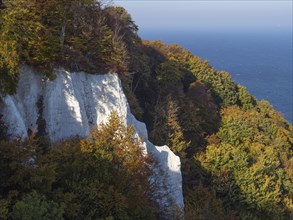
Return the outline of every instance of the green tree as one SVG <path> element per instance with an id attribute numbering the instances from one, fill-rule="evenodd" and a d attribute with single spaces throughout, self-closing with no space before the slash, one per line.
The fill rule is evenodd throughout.
<path id="1" fill-rule="evenodd" d="M 247 110 L 253 108 L 256 104 L 256 99 L 252 96 L 251 96 L 245 87 L 240 85 L 237 85 L 238 93 L 238 98 L 240 103 L 239 103 L 241 107 L 245 110 Z"/>
<path id="2" fill-rule="evenodd" d="M 171 148 L 174 153 L 178 155 L 183 159 L 186 155 L 185 151 L 188 147 L 190 143 L 185 140 L 183 133 L 183 129 L 179 123 L 179 116 L 178 118 L 179 111 L 179 107 L 177 102 L 169 95 L 162 103 L 157 105 L 155 121 L 153 130 L 150 135 L 151 139 L 156 143 L 162 145 L 167 145 Z"/>
<path id="3" fill-rule="evenodd" d="M 44 220 L 59 219 L 63 219 L 63 215 L 64 211 L 63 205 L 60 205 L 52 201 L 48 201 L 44 196 L 37 193 L 37 192 L 33 191 L 25 196 L 22 200 L 19 201 L 14 205 L 13 210 L 10 215 L 12 219 L 21 219 L 32 220 L 37 219 Z"/>
<path id="4" fill-rule="evenodd" d="M 171 85 L 175 85 L 179 83 L 181 79 L 181 73 L 179 67 L 175 62 L 171 61 L 166 61 L 158 66 L 156 70 L 157 76 L 157 80 L 160 86 L 165 87 L 171 84 Z"/>
<path id="5" fill-rule="evenodd" d="M 186 155 L 185 150 L 189 147 L 190 143 L 189 143 L 184 139 L 183 130 L 179 123 L 178 112 L 178 105 L 175 100 L 170 99 L 168 102 L 167 111 L 167 124 L 169 128 L 168 131 L 168 140 L 167 145 L 171 148 L 174 153 L 179 155 L 182 159 L 186 157 Z"/>
<path id="6" fill-rule="evenodd" d="M 58 48 L 56 44 L 57 39 L 53 37 L 51 31 L 43 22 L 43 15 L 38 11 L 36 9 L 37 4 L 28 0 L 18 0 L 14 1 L 10 1 L 6 3 L 7 9 L 5 9 L 2 16 L 1 37 L 2 46 L 1 50 L 2 58 L 4 58 L 9 70 L 13 73 L 17 72 L 19 64 L 24 61 L 29 64 L 35 65 L 46 64 L 55 60 L 58 54 Z"/>
<path id="7" fill-rule="evenodd" d="M 193 189 L 194 190 L 189 189 L 185 192 L 186 196 L 185 197 L 185 214 L 184 216 L 186 220 L 203 220 L 208 219 L 212 220 L 229 219 L 225 215 L 225 211 L 222 203 L 221 200 L 216 198 L 216 197 L 209 189 L 202 186 L 200 186 Z"/>
<path id="8" fill-rule="evenodd" d="M 123 9 L 113 7 L 113 9 L 102 8 L 101 3 L 93 0 L 54 0 L 42 1 L 21 0 L 9 1 L 5 1 L 6 8 L 0 12 L 0 82 L 2 93 L 15 93 L 20 65 L 27 64 L 35 67 L 51 79 L 53 78 L 53 68 L 62 66 L 73 71 L 78 71 L 82 70 L 90 73 L 114 71 L 127 72 L 129 55 L 128 50 L 131 50 L 132 58 L 134 57 L 134 49 L 138 47 L 140 41 L 136 33 L 137 28 L 127 12 Z"/>
<path id="9" fill-rule="evenodd" d="M 292 185 L 292 180 L 287 170 L 290 166 L 288 162 L 292 157 L 292 126 L 287 126 L 286 122 L 269 106 L 260 101 L 258 107 L 245 111 L 237 107 L 231 107 L 227 108 L 222 111 L 222 126 L 216 134 L 219 140 L 209 145 L 205 152 L 200 153 L 197 157 L 203 167 L 211 173 L 212 177 L 212 185 L 220 196 L 225 201 L 227 209 L 236 209 L 242 219 L 286 219 L 292 209 L 292 200 L 291 195 L 293 191 Z"/>
<path id="10" fill-rule="evenodd" d="M 98 129 L 94 129 L 89 138 L 81 141 L 75 140 L 65 142 L 56 147 L 51 156 L 54 163 L 57 163 L 56 169 L 58 182 L 53 185 L 57 186 L 61 191 L 56 192 L 55 200 L 59 201 L 67 201 L 64 214 L 66 218 L 91 218 L 144 219 L 152 219 L 154 216 L 154 209 L 151 201 L 149 197 L 149 185 L 148 181 L 150 169 L 150 161 L 142 149 L 140 139 L 134 135 L 134 128 L 125 126 L 117 114 L 113 113 L 110 117 L 108 123 L 101 125 Z"/>

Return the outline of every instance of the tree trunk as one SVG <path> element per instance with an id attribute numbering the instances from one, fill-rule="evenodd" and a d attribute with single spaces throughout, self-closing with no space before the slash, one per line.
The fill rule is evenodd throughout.
<path id="1" fill-rule="evenodd" d="M 61 54 L 63 57 L 64 53 L 64 45 L 65 37 L 66 25 L 64 22 L 61 28 L 60 38 L 60 42 Z"/>

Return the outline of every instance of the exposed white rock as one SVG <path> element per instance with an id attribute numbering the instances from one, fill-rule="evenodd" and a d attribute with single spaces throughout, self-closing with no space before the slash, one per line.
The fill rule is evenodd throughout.
<path id="1" fill-rule="evenodd" d="M 155 188 L 153 195 L 162 210 L 162 215 L 169 219 L 173 209 L 183 209 L 182 180 L 180 168 L 180 159 L 167 146 L 159 147 L 155 146 L 148 141 L 148 136 L 145 124 L 137 121 L 130 111 L 126 98 L 122 90 L 121 83 L 117 74 L 92 75 L 81 72 L 75 73 L 70 73 L 64 70 L 55 70 L 56 78 L 54 81 L 44 81 L 38 73 L 34 72 L 31 68 L 24 66 L 21 70 L 21 75 L 17 92 L 14 96 L 7 96 L 3 98 L 4 102 L 4 106 L 0 111 L 3 116 L 3 120 L 8 126 L 8 133 L 13 138 L 17 137 L 24 138 L 28 136 L 28 130 L 37 131 L 38 127 L 38 119 L 42 118 L 45 122 L 44 128 L 50 139 L 54 142 L 74 136 L 87 136 L 93 127 L 98 125 L 103 122 L 106 122 L 111 112 L 116 111 L 124 120 L 126 124 L 133 124 L 136 130 L 137 134 L 143 138 L 146 152 L 152 155 L 157 162 L 153 170 L 151 181 Z"/>

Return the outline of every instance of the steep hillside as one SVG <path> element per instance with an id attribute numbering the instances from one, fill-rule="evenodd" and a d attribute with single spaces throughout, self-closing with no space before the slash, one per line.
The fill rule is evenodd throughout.
<path id="1" fill-rule="evenodd" d="M 93 126 L 105 120 L 112 110 L 116 110 L 123 118 L 123 123 L 134 124 L 137 133 L 144 137 L 148 151 L 163 151 L 151 154 L 161 163 L 168 164 L 165 171 L 152 170 L 158 176 L 180 180 L 178 160 L 167 148 L 150 147 L 145 127 L 134 119 L 130 111 L 140 120 L 144 122 L 148 131 L 150 141 L 156 145 L 168 145 L 173 152 L 180 157 L 183 181 L 184 211 L 185 219 L 291 219 L 293 211 L 293 128 L 266 100 L 259 101 L 242 86 L 234 82 L 227 71 L 219 71 L 187 50 L 175 44 L 167 45 L 160 41 L 142 41 L 137 34 L 138 29 L 128 13 L 121 7 L 106 6 L 93 0 L 55 0 L 43 1 L 15 0 L 5 1 L 0 12 L 0 90 L 2 94 L 0 104 L 3 114 L 0 120 L 1 136 L 3 140 L 13 134 L 23 137 L 32 137 L 43 140 L 37 147 L 45 156 L 51 143 L 42 139 L 48 135 L 53 142 L 73 135 L 86 136 L 91 133 Z M 7 207 L 2 210 L 3 216 L 7 216 L 13 211 L 13 207 L 24 199 L 40 198 L 32 193 L 34 187 L 15 186 L 3 183 L 0 200 Z M 164 191 L 159 190 L 155 197 L 158 203 L 183 205 L 180 195 L 180 188 L 172 194 L 177 183 Z M 95 216 L 123 218 L 116 210 L 124 210 L 128 218 L 139 218 L 127 208 L 119 206 L 111 209 L 107 206 L 105 216 L 96 210 Z M 52 192 L 48 188 L 43 195 L 59 204 L 63 199 L 68 206 L 68 197 L 57 198 L 52 196 Z M 77 149 L 76 154 L 83 149 L 84 140 L 77 140 L 78 144 L 71 143 L 63 145 Z M 6 159 L 1 168 L 4 172 L 10 161 L 14 162 L 9 151 L 3 150 Z M 161 189 L 165 187 L 162 179 L 155 177 L 148 183 Z M 89 186 L 87 181 L 83 187 L 78 184 L 70 198 L 78 195 L 81 191 L 77 189 Z M 75 205 L 84 207 L 86 199 L 82 195 Z M 106 143 L 99 139 L 101 147 L 99 154 L 103 155 L 104 147 L 109 150 Z M 119 77 L 130 107 L 128 109 L 118 78 Z M 57 173 L 60 180 L 64 177 L 63 169 L 53 171 Z M 74 216 L 73 210 L 67 211 L 60 216 Z M 95 73 L 117 72 L 118 74 L 103 76 Z M 158 211 L 152 218 L 164 218 Z M 20 177 L 15 174 L 7 175 L 13 180 Z M 127 187 L 119 193 L 126 195 L 129 191 Z M 151 218 L 138 211 L 140 218 Z M 160 205 L 161 213 L 165 213 L 165 205 Z M 136 201 L 149 196 L 138 193 L 140 197 Z M 2 141 L 2 146 L 8 146 L 9 142 Z M 169 157 L 176 158 L 173 166 Z M 17 163 L 22 170 L 25 166 L 21 163 Z M 92 143 L 86 142 L 86 150 Z M 141 210 L 138 204 L 133 210 Z M 76 215 L 84 217 L 84 213 L 80 212 Z M 110 146 L 115 150 L 116 142 Z M 120 167 L 119 163 L 110 169 Z M 92 74 L 86 76 L 82 71 Z M 37 193 L 42 194 L 42 190 L 38 189 Z M 90 174 L 85 180 L 91 180 Z M 65 150 L 64 155 L 70 154 Z M 124 203 L 120 201 L 113 204 Z M 57 161 L 57 167 L 61 164 Z M 170 172 L 174 168 L 176 172 Z"/>
<path id="2" fill-rule="evenodd" d="M 22 67 L 17 91 L 14 96 L 5 96 L 3 99 L 4 104 L 0 110 L 0 114 L 4 116 L 2 119 L 7 126 L 7 134 L 10 139 L 20 138 L 25 139 L 31 135 L 46 136 L 54 143 L 79 136 L 80 137 L 87 137 L 95 127 L 108 122 L 108 120 L 112 112 L 116 112 L 121 119 L 124 125 L 133 125 L 137 136 L 143 139 L 142 145 L 146 153 L 151 155 L 156 164 L 152 169 L 150 180 L 155 183 L 152 189 L 152 197 L 159 206 L 161 211 L 161 216 L 172 216 L 173 208 L 177 206 L 178 210 L 183 209 L 182 180 L 180 168 L 180 160 L 167 146 L 157 147 L 148 141 L 148 136 L 146 128 L 144 124 L 136 120 L 131 113 L 125 96 L 122 90 L 121 84 L 117 74 L 95 75 L 90 75 L 82 72 L 76 73 L 70 73 L 63 70 L 56 70 L 56 80 L 44 82 L 38 73 L 27 67 Z"/>

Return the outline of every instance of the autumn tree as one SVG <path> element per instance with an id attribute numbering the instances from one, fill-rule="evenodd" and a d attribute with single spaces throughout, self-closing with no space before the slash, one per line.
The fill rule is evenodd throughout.
<path id="1" fill-rule="evenodd" d="M 134 128 L 125 126 L 121 121 L 118 115 L 113 113 L 110 117 L 108 123 L 102 125 L 98 128 L 93 130 L 89 138 L 81 141 L 75 140 L 69 142 L 65 142 L 55 148 L 51 155 L 52 161 L 58 164 L 56 169 L 58 182 L 55 183 L 55 187 L 58 186 L 55 196 L 56 200 L 67 201 L 67 205 L 65 208 L 65 216 L 69 218 L 116 218 L 121 219 L 130 218 L 149 219 L 154 217 L 154 209 L 149 198 L 149 185 L 148 181 L 150 169 L 150 162 L 143 149 L 140 141 L 134 132 Z"/>
<path id="2" fill-rule="evenodd" d="M 185 150 L 189 147 L 190 143 L 187 142 L 184 137 L 183 133 L 183 129 L 180 125 L 179 123 L 178 112 L 179 108 L 177 102 L 171 99 L 170 99 L 168 103 L 167 110 L 167 125 L 169 126 L 168 137 L 168 141 L 167 143 L 174 153 L 177 153 L 180 157 L 180 158 L 184 159 L 186 155 Z"/>
<path id="3" fill-rule="evenodd" d="M 186 155 L 185 151 L 188 147 L 190 143 L 185 140 L 183 133 L 183 128 L 180 126 L 178 114 L 179 114 L 179 107 L 177 102 L 169 95 L 163 103 L 163 105 L 158 104 L 156 112 L 157 113 L 154 124 L 154 129 L 151 133 L 150 136 L 155 143 L 163 145 L 168 145 L 172 150 L 176 154 L 182 158 L 180 159 L 184 159 Z"/>
<path id="4" fill-rule="evenodd" d="M 240 103 L 238 104 L 245 110 L 247 110 L 252 108 L 256 105 L 256 101 L 255 97 L 252 96 L 247 90 L 244 86 L 238 85 L 237 84 L 238 95 L 238 99 Z"/>
<path id="5" fill-rule="evenodd" d="M 130 16 L 123 8 L 113 7 L 110 9 L 102 7 L 100 1 L 88 0 L 72 0 L 68 1 L 60 0 L 37 1 L 23 0 L 7 1 L 5 3 L 6 8 L 0 11 L 0 82 L 2 93 L 15 93 L 19 71 L 19 67 L 25 63 L 36 68 L 50 79 L 54 79 L 53 70 L 56 67 L 64 67 L 72 71 L 85 71 L 89 73 L 94 73 L 114 71 L 118 71 L 123 73 L 128 71 L 129 53 L 132 58 L 138 57 L 136 53 L 140 40 L 136 33 L 137 28 Z"/>
<path id="6" fill-rule="evenodd" d="M 247 111 L 242 110 L 238 107 L 231 107 L 227 108 L 222 111 L 222 125 L 217 134 L 220 141 L 212 143 L 207 147 L 206 151 L 201 153 L 197 158 L 201 163 L 201 165 L 211 173 L 212 177 L 212 185 L 218 194 L 226 203 L 228 209 L 234 208 L 238 211 L 241 218 L 272 219 L 286 219 L 292 209 L 292 181 L 285 165 L 292 157 L 292 126 L 288 126 L 284 120 L 269 106 L 260 101 L 258 108 L 254 108 Z"/>
<path id="7" fill-rule="evenodd" d="M 20 219 L 24 218 L 31 219 L 37 218 L 42 219 L 95 219 L 99 218 L 136 219 L 154 219 L 156 210 L 150 197 L 150 190 L 149 180 L 152 163 L 151 159 L 147 156 L 142 144 L 133 127 L 124 125 L 118 115 L 113 113 L 110 117 L 108 122 L 95 129 L 87 139 L 75 138 L 51 145 L 46 152 L 38 150 L 44 143 L 37 139 L 9 142 L 0 140 L 0 219 Z"/>

